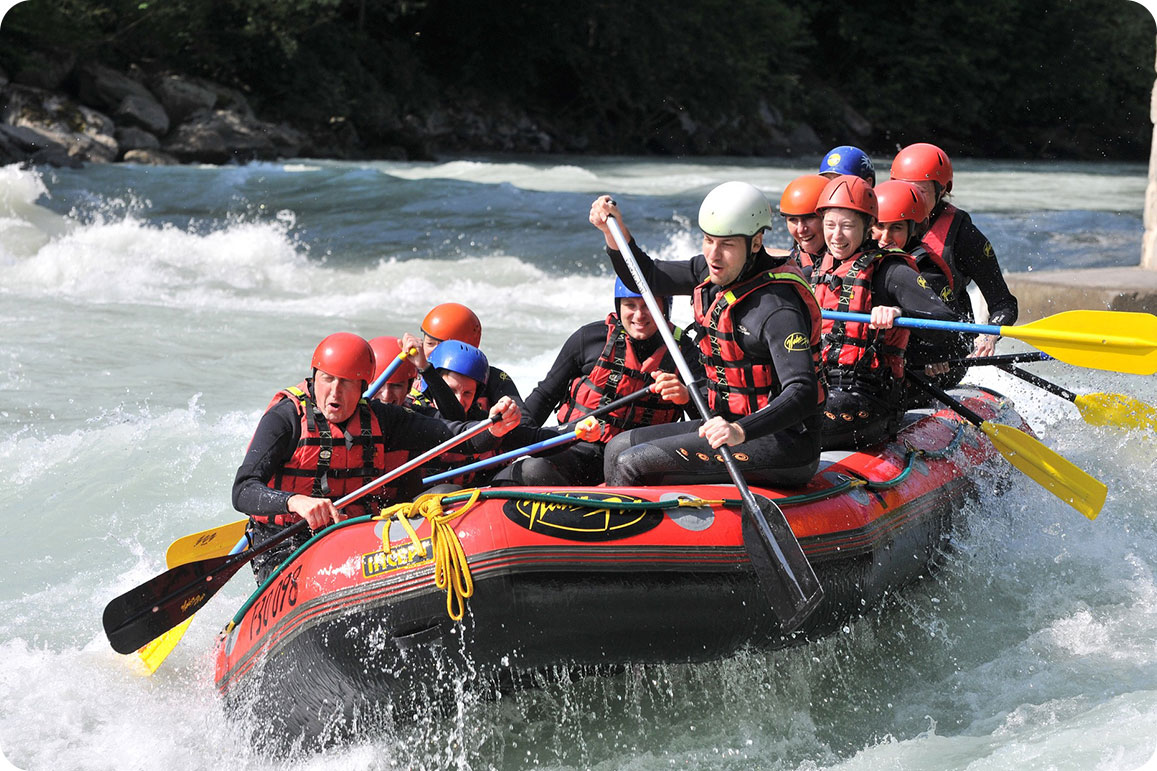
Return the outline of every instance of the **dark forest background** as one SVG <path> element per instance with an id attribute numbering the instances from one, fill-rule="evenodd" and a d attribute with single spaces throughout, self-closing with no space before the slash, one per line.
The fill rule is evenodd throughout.
<path id="1" fill-rule="evenodd" d="M 1016 158 L 1145 159 L 1153 127 L 1148 118 L 1157 31 L 1148 9 L 1128 0 L 885 0 L 789 2 L 785 0 L 598 0 L 565 2 L 492 0 L 29 0 L 10 9 L 0 30 L 0 65 L 9 75 L 92 60 L 126 71 L 196 75 L 242 91 L 259 114 L 334 140 L 350 154 L 423 156 L 434 152 L 487 150 L 484 127 L 497 116 L 517 121 L 540 140 L 514 146 L 555 152 L 709 154 L 791 154 L 847 142 L 884 155 L 911 141 L 933 140 L 955 155 Z"/>

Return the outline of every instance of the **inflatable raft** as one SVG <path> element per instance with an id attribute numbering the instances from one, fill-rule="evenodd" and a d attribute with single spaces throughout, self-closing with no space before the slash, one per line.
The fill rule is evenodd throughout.
<path id="1" fill-rule="evenodd" d="M 690 662 L 729 656 L 746 646 L 779 647 L 823 635 L 897 588 L 930 572 L 979 483 L 985 467 L 1003 471 L 1004 464 L 985 464 L 997 454 L 984 435 L 949 410 L 910 412 L 896 440 L 862 453 L 825 453 L 818 474 L 806 488 L 752 491 L 779 504 L 821 580 L 825 598 L 799 631 L 784 637 L 759 588 L 745 547 L 739 495 L 731 485 L 678 485 L 648 488 L 494 488 L 429 502 L 424 516 L 350 520 L 325 530 L 294 554 L 242 607 L 217 642 L 215 683 L 229 706 L 279 742 L 325 742 L 448 691 L 463 682 L 506 688 L 528 675 L 558 667 L 604 667 L 636 662 Z M 1003 397 L 986 391 L 964 387 L 953 393 L 986 419 L 1030 430 Z"/>

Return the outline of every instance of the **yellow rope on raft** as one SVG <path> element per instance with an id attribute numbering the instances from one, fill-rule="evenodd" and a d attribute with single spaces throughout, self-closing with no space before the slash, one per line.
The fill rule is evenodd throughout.
<path id="1" fill-rule="evenodd" d="M 400 503 L 382 510 L 375 519 L 385 520 L 397 519 L 405 529 L 411 541 L 423 558 L 428 556 L 427 549 L 408 520 L 413 517 L 421 516 L 427 519 L 431 526 L 431 547 L 433 551 L 435 586 L 446 591 L 448 615 L 457 622 L 462 619 L 465 608 L 465 600 L 473 595 L 474 587 L 465 552 L 456 533 L 450 523 L 467 512 L 479 502 L 481 491 L 475 488 L 462 506 L 449 514 L 443 511 L 442 499 L 448 495 L 460 495 L 465 491 L 443 494 L 424 494 L 410 502 Z M 389 528 L 388 523 L 382 533 L 383 549 L 387 552 L 390 547 Z"/>

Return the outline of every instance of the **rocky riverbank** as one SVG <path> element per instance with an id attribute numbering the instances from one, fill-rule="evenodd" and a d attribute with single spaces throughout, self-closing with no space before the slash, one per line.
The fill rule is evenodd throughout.
<path id="1" fill-rule="evenodd" d="M 0 164 L 19 163 L 74 166 L 86 163 L 128 162 L 150 164 L 204 163 L 217 164 L 302 157 L 339 158 L 429 159 L 440 153 L 566 153 L 615 152 L 623 149 L 607 145 L 606 127 L 533 116 L 516 106 L 448 97 L 432 100 L 421 113 L 396 111 L 384 127 L 378 118 L 373 138 L 362 139 L 353 119 L 332 119 L 326 126 L 304 126 L 258 116 L 244 92 L 209 81 L 173 72 L 147 73 L 133 66 L 126 73 L 95 63 L 47 61 L 11 77 L 0 70 Z M 762 103 L 747 120 L 723 118 L 708 124 L 674 107 L 657 110 L 652 136 L 640 150 L 660 154 L 719 154 L 780 156 L 822 153 L 827 144 L 808 125 L 786 122 L 774 107 Z M 871 125 L 847 106 L 844 124 L 851 139 L 870 134 Z"/>

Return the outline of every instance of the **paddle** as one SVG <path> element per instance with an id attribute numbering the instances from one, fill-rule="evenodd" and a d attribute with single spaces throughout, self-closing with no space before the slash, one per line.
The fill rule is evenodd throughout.
<path id="1" fill-rule="evenodd" d="M 895 326 L 998 335 L 1023 341 L 1061 361 L 1078 366 L 1136 374 L 1154 374 L 1157 370 L 1157 316 L 1146 313 L 1086 310 L 1076 310 L 1060 313 L 1020 326 L 1001 326 L 900 317 L 895 320 Z M 870 315 L 826 310 L 822 313 L 825 319 L 865 322 L 870 321 Z"/>
<path id="2" fill-rule="evenodd" d="M 235 553 L 226 545 L 235 543 L 240 539 L 244 539 L 248 518 L 231 523 L 211 528 L 179 538 L 170 545 L 166 552 L 166 565 L 170 567 L 202 559 Z"/>
<path id="3" fill-rule="evenodd" d="M 1107 486 L 1024 432 L 1010 426 L 992 423 L 984 419 L 915 372 L 908 370 L 907 377 L 921 389 L 934 396 L 982 431 L 990 440 L 994 446 L 1010 463 L 1046 489 L 1090 519 L 1095 519 L 1106 500 Z"/>
<path id="4" fill-rule="evenodd" d="M 234 552 L 225 552 L 220 546 L 237 538 L 244 538 L 248 519 L 246 518 L 191 534 L 178 539 L 171 544 L 166 554 L 168 567 Z M 513 459 L 564 444 L 577 439 L 581 432 L 576 428 L 566 433 L 461 467 L 436 474 L 422 480 L 422 485 L 430 485 L 461 474 L 483 469 Z M 559 429 L 575 426 L 585 420 L 600 417 L 632 402 L 653 390 L 654 386 L 650 385 L 600 407 L 578 420 L 569 422 Z"/>
<path id="5" fill-rule="evenodd" d="M 1050 355 L 1039 351 L 1031 351 L 1018 353 L 1004 354 L 982 357 L 966 357 L 951 359 L 944 362 L 950 366 L 999 366 L 1003 364 L 1030 363 L 1055 360 Z"/>
<path id="6" fill-rule="evenodd" d="M 724 445 L 718 448 L 731 478 L 743 501 L 743 510 L 758 533 L 759 552 L 748 542 L 753 569 L 785 633 L 794 630 L 815 608 L 822 599 L 823 592 L 815 573 L 781 509 L 768 498 L 765 512 L 759 505 L 743 477 L 728 446 Z M 619 226 L 613 217 L 608 217 L 607 224 L 629 270 L 654 319 L 664 319 L 664 315 L 643 275 Z M 691 384 L 695 379 L 667 325 L 660 322 L 658 329 L 684 383 Z M 706 420 L 712 416 L 708 406 L 697 388 L 689 388 L 689 393 L 701 417 Z"/>
<path id="7" fill-rule="evenodd" d="M 103 615 L 103 627 L 112 647 L 119 653 L 131 653 L 188 618 L 204 606 L 237 571 L 255 557 L 268 551 L 287 539 L 308 528 L 308 522 L 302 519 L 269 539 L 239 554 L 216 557 L 179 565 L 108 602 Z M 334 502 L 335 507 L 341 508 L 489 428 L 498 418 L 494 418 L 479 423 Z"/>
<path id="8" fill-rule="evenodd" d="M 1091 425 L 1104 426 L 1109 425 L 1132 429 L 1157 429 L 1157 408 L 1139 400 L 1120 394 L 1101 393 L 1077 394 L 1061 386 L 1045 380 L 1033 374 L 1010 364 L 1002 364 L 996 366 L 1012 375 L 1074 403 L 1085 422 Z"/>
<path id="9" fill-rule="evenodd" d="M 412 347 L 407 350 L 401 351 L 390 363 L 386 368 L 367 388 L 363 394 L 363 398 L 370 399 L 374 398 L 378 392 L 406 358 L 417 353 L 417 349 Z"/>
<path id="10" fill-rule="evenodd" d="M 150 675 L 155 672 L 183 637 L 194 616 L 190 615 L 187 619 L 137 650 L 138 657 L 146 669 L 146 674 Z M 167 567 L 172 568 L 189 560 L 179 560 L 185 554 L 180 552 L 175 554 L 172 547 L 166 552 Z M 248 544 L 248 537 L 243 533 L 232 549 L 226 553 L 230 555 L 239 553 L 245 549 Z M 217 551 L 223 541 L 213 539 Z M 243 527 L 248 520 L 242 520 L 241 523 Z M 220 552 L 215 554 L 204 556 L 220 556 Z"/>

